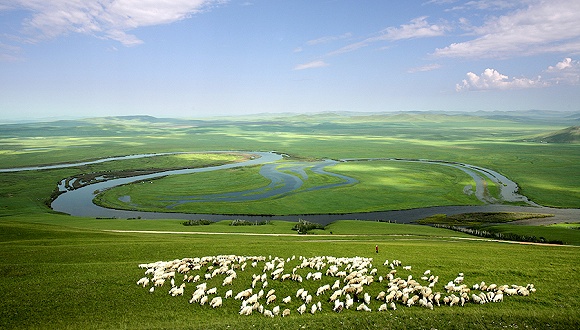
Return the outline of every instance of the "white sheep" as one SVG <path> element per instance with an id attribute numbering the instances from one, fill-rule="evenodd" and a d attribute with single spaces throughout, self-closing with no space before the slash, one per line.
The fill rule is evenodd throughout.
<path id="1" fill-rule="evenodd" d="M 263 313 L 264 316 L 273 318 L 274 316 L 275 315 L 271 312 L 273 311 L 268 310 L 264 310 Z"/>
<path id="2" fill-rule="evenodd" d="M 285 308 L 287 309 L 283 310 L 282 314 L 282 318 L 283 317 L 289 316 L 291 311 L 289 310 L 291 309 Z"/>
<path id="3" fill-rule="evenodd" d="M 290 296 L 286 296 L 288 297 L 283 298 L 282 302 L 285 304 L 289 304 L 291 302 L 291 298 Z"/>
<path id="4" fill-rule="evenodd" d="M 218 288 L 214 287 L 212 288 L 208 290 L 207 289 L 207 293 L 208 295 L 212 294 L 216 294 L 217 293 L 217 289 Z"/>
<path id="5" fill-rule="evenodd" d="M 333 311 L 337 312 L 341 312 L 344 308 L 344 302 L 342 302 L 339 300 L 335 300 L 334 303 Z"/>
<path id="6" fill-rule="evenodd" d="M 315 313 L 318 309 L 317 305 L 315 304 L 314 303 L 311 307 L 310 311 L 312 314 L 316 314 Z"/>
<path id="7" fill-rule="evenodd" d="M 233 293 L 234 292 L 231 289 L 227 291 L 226 290 L 225 297 L 223 298 L 227 299 L 232 297 Z"/>
<path id="8" fill-rule="evenodd" d="M 252 314 L 253 310 L 252 306 L 246 306 L 241 310 L 240 310 L 239 314 L 242 315 L 247 315 L 245 316 Z"/>
<path id="9" fill-rule="evenodd" d="M 358 311 L 365 311 L 369 312 L 373 311 L 365 304 L 363 303 L 359 305 L 356 309 Z"/>
<path id="10" fill-rule="evenodd" d="M 137 285 L 142 286 L 144 288 L 148 285 L 150 281 L 148 277 L 145 277 L 141 278 L 141 279 L 137 281 Z"/>
<path id="11" fill-rule="evenodd" d="M 215 297 L 211 300 L 210 305 L 213 308 L 221 307 L 223 302 L 221 297 Z"/>
<path id="12" fill-rule="evenodd" d="M 298 313 L 302 315 L 306 310 L 306 306 L 307 305 L 303 304 L 297 309 Z"/>

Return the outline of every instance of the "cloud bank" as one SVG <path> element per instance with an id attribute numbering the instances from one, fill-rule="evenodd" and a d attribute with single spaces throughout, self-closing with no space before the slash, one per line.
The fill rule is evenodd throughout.
<path id="1" fill-rule="evenodd" d="M 513 11 L 498 17 L 491 16 L 480 26 L 474 26 L 467 29 L 475 38 L 462 42 L 454 43 L 446 47 L 436 49 L 434 55 L 438 57 L 465 58 L 504 58 L 535 55 L 556 52 L 574 54 L 580 54 L 580 0 L 528 0 L 521 2 L 528 5 L 524 8 Z"/>
<path id="2" fill-rule="evenodd" d="M 546 80 L 539 75 L 534 79 L 527 78 L 523 77 L 519 78 L 514 77 L 510 78 L 494 69 L 488 68 L 482 74 L 478 75 L 472 72 L 468 72 L 465 79 L 459 84 L 456 84 L 456 91 L 481 90 L 504 90 L 547 87 L 559 84 L 578 84 L 580 81 L 580 62 L 566 57 L 563 61 L 559 62 L 554 66 L 550 66 L 543 72 L 549 75 Z"/>
<path id="3" fill-rule="evenodd" d="M 115 40 L 126 46 L 132 46 L 144 43 L 138 37 L 127 32 L 136 28 L 170 23 L 188 18 L 195 14 L 208 10 L 213 6 L 225 2 L 224 0 L 166 0 L 162 1 L 148 0 L 39 0 L 16 0 L 0 4 L 0 11 L 21 10 L 28 14 L 22 24 L 22 29 L 27 41 L 32 43 L 53 38 L 71 33 L 77 33 L 86 34 L 105 39 Z"/>

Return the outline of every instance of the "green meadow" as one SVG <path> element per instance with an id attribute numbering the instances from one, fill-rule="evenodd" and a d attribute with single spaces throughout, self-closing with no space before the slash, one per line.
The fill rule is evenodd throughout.
<path id="1" fill-rule="evenodd" d="M 0 173 L 0 329 L 223 329 L 274 328 L 406 329 L 575 328 L 580 321 L 580 291 L 577 287 L 580 237 L 577 222 L 547 226 L 522 226 L 495 223 L 489 229 L 566 241 L 564 246 L 534 245 L 492 241 L 441 228 L 370 221 L 340 221 L 300 236 L 292 228 L 296 223 L 275 220 L 277 215 L 312 213 L 344 213 L 404 209 L 446 205 L 481 205 L 476 198 L 463 193 L 465 186 L 472 184 L 470 177 L 455 168 L 435 165 L 384 161 L 340 163 L 327 170 L 358 179 L 355 185 L 292 194 L 281 198 L 240 203 L 210 203 L 184 204 L 175 211 L 229 214 L 271 214 L 272 222 L 257 226 L 231 226 L 231 220 L 196 226 L 185 226 L 178 220 L 104 219 L 74 217 L 54 212 L 48 206 L 58 183 L 65 178 L 106 175 L 117 176 L 132 172 L 208 166 L 242 160 L 240 154 L 212 154 L 207 151 L 275 151 L 289 155 L 284 162 L 350 158 L 416 158 L 461 162 L 496 170 L 519 184 L 520 192 L 538 204 L 562 208 L 580 208 L 580 150 L 577 142 L 544 143 L 541 138 L 570 127 L 570 120 L 546 121 L 459 115 L 414 114 L 402 115 L 323 115 L 270 116 L 197 120 L 158 119 L 150 117 L 101 118 L 73 121 L 0 125 L 0 167 L 6 168 L 78 162 L 125 155 L 168 152 L 200 152 L 76 166 L 58 169 Z M 465 283 L 534 284 L 538 291 L 528 296 L 507 296 L 503 302 L 429 308 L 398 306 L 397 310 L 377 312 L 379 303 L 373 298 L 387 286 L 375 282 L 366 289 L 373 297 L 371 313 L 348 310 L 335 314 L 326 294 L 315 298 L 324 304 L 320 313 L 299 315 L 296 310 L 301 303 L 295 299 L 287 306 L 292 312 L 288 317 L 267 318 L 260 314 L 239 316 L 240 301 L 226 300 L 220 309 L 187 303 L 196 286 L 187 283 L 184 296 L 170 297 L 168 283 L 151 293 L 135 284 L 144 274 L 141 263 L 227 254 L 289 258 L 323 256 L 372 258 L 379 275 L 386 276 L 391 269 L 383 265 L 384 260 L 399 259 L 412 270 L 397 269 L 399 277 L 419 279 L 427 269 L 442 278 L 433 290 L 445 292 L 445 284 L 464 272 Z M 118 198 L 127 195 L 143 210 L 164 210 L 160 196 L 223 193 L 262 187 L 268 184 L 254 166 L 221 171 L 160 178 L 147 185 L 138 183 L 117 187 L 97 196 L 98 202 L 116 208 L 126 207 Z M 324 278 L 324 283 L 269 281 L 280 299 L 302 287 L 314 293 L 320 284 L 332 284 L 335 279 Z M 240 272 L 232 287 L 234 294 L 248 287 L 254 274 L 262 274 L 263 265 Z M 338 179 L 310 172 L 302 189 L 334 182 Z M 222 277 L 206 281 L 223 295 Z M 497 194 L 498 188 L 489 183 L 490 194 Z"/>

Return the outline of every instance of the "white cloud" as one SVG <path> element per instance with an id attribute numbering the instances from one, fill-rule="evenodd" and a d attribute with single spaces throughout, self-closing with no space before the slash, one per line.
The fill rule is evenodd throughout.
<path id="1" fill-rule="evenodd" d="M 429 64 L 427 65 L 411 68 L 408 70 L 408 74 L 409 73 L 423 72 L 435 70 L 441 68 L 441 65 L 439 64 Z"/>
<path id="2" fill-rule="evenodd" d="M 482 26 L 472 27 L 471 31 L 476 37 L 468 41 L 455 43 L 443 48 L 436 49 L 433 55 L 441 57 L 470 58 L 505 58 L 540 54 L 554 52 L 565 52 L 571 54 L 580 54 L 580 0 L 527 0 L 522 3 L 527 4 L 525 8 L 512 11 L 502 16 L 488 18 Z"/>
<path id="3" fill-rule="evenodd" d="M 576 84 L 580 83 L 580 61 L 569 58 L 566 58 L 562 61 L 553 66 L 549 66 L 545 71 L 548 76 L 552 78 L 549 79 L 555 84 Z"/>
<path id="4" fill-rule="evenodd" d="M 188 18 L 192 15 L 207 10 L 213 5 L 223 3 L 223 0 L 166 0 L 162 1 L 150 0 L 95 0 L 91 1 L 79 0 L 16 0 L 9 6 L 0 6 L 0 10 L 20 9 L 30 13 L 22 22 L 24 32 L 28 37 L 27 42 L 36 42 L 46 39 L 50 39 L 70 33 L 78 33 L 92 35 L 100 38 L 116 40 L 127 46 L 133 46 L 143 42 L 137 37 L 126 32 L 136 28 L 155 25 L 166 24 Z"/>
<path id="5" fill-rule="evenodd" d="M 534 79 L 524 78 L 510 78 L 506 75 L 502 74 L 496 70 L 488 68 L 480 75 L 470 72 L 466 74 L 467 77 L 460 84 L 456 84 L 456 91 L 479 90 L 503 90 L 547 87 L 561 84 L 574 85 L 580 83 L 580 61 L 569 58 L 565 59 L 553 66 L 549 66 L 543 72 L 548 76 L 544 79 L 539 75 Z"/>
<path id="6" fill-rule="evenodd" d="M 547 72 L 559 72 L 563 70 L 576 70 L 580 69 L 580 62 L 578 61 L 573 60 L 570 58 L 565 58 L 563 61 L 559 62 L 554 66 L 549 66 L 547 70 Z"/>
<path id="7" fill-rule="evenodd" d="M 409 24 L 403 24 L 398 27 L 389 27 L 379 32 L 377 36 L 371 37 L 359 42 L 350 44 L 328 54 L 329 55 L 335 55 L 350 52 L 367 46 L 373 43 L 383 41 L 395 41 L 399 40 L 432 37 L 442 36 L 452 29 L 450 27 L 447 23 L 437 24 L 429 24 L 427 21 L 428 16 L 423 16 L 411 20 Z"/>
<path id="8" fill-rule="evenodd" d="M 293 70 L 302 70 L 316 68 L 324 67 L 330 65 L 325 62 L 321 60 L 317 60 L 315 61 L 314 61 L 303 64 L 296 65 Z"/>
<path id="9" fill-rule="evenodd" d="M 466 73 L 467 78 L 463 80 L 461 84 L 456 85 L 456 91 L 473 90 L 497 90 L 520 89 L 548 86 L 546 82 L 542 81 L 540 75 L 536 79 L 520 78 L 510 78 L 506 75 L 499 73 L 497 70 L 488 68 L 480 75 L 470 72 Z"/>

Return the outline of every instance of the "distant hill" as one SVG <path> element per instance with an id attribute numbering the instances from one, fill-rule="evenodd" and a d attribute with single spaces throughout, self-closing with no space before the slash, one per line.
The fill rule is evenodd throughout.
<path id="1" fill-rule="evenodd" d="M 576 143 L 580 142 L 580 126 L 573 126 L 567 128 L 550 133 L 546 135 L 539 136 L 533 140 L 535 141 L 549 143 Z"/>

